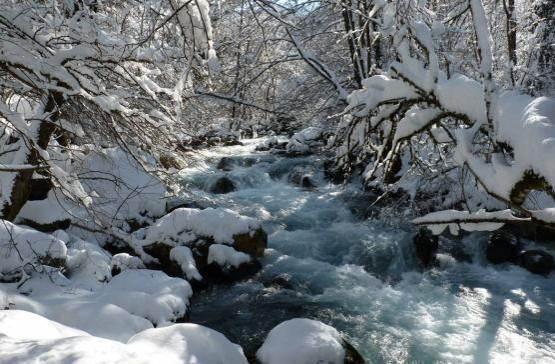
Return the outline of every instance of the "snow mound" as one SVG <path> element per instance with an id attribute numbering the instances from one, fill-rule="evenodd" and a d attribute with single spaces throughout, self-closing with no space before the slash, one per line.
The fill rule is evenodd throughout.
<path id="1" fill-rule="evenodd" d="M 79 239 L 68 243 L 69 249 L 68 248 L 67 270 L 66 274 L 73 280 L 78 280 L 82 286 L 87 285 L 87 287 L 92 288 L 99 286 L 103 282 L 107 282 L 112 278 L 111 271 L 111 258 L 109 253 L 96 244 Z"/>
<path id="2" fill-rule="evenodd" d="M 164 272 L 143 269 L 139 270 L 130 269 L 123 272 L 112 279 L 103 292 L 103 296 L 106 302 L 113 303 L 134 315 L 145 318 L 157 326 L 173 322 L 184 317 L 187 311 L 189 299 L 192 295 L 192 289 L 188 282 L 182 279 L 169 277 Z"/>
<path id="3" fill-rule="evenodd" d="M 64 242 L 51 235 L 46 234 L 21 226 L 15 225 L 8 221 L 1 220 L 0 227 L 0 275 L 6 275 L 8 276 L 16 274 L 27 264 L 42 264 L 59 266 L 64 264 L 67 257 L 67 248 Z"/>
<path id="4" fill-rule="evenodd" d="M 116 271 L 120 272 L 124 271 L 128 269 L 144 269 L 145 266 L 141 259 L 135 256 L 125 253 L 118 253 L 113 256 L 111 260 L 111 267 L 112 271 L 116 270 Z"/>
<path id="5" fill-rule="evenodd" d="M 251 259 L 249 255 L 242 252 L 237 251 L 231 247 L 225 245 L 219 244 L 214 244 L 209 247 L 209 251 L 207 260 L 208 264 L 215 262 L 219 265 L 223 267 L 228 266 L 232 266 L 236 268 L 240 266 L 241 264 L 249 262 Z"/>
<path id="6" fill-rule="evenodd" d="M 345 350 L 342 344 L 343 341 L 338 331 L 332 327 L 317 321 L 304 318 L 298 318 L 283 322 L 271 330 L 262 346 L 256 354 L 258 359 L 264 364 L 284 364 L 332 363 L 339 364 L 344 362 L 345 354 Z"/>
<path id="7" fill-rule="evenodd" d="M 211 329 L 194 324 L 178 324 L 168 327 L 146 330 L 132 337 L 125 343 L 95 337 L 49 320 L 33 313 L 15 310 L 0 311 L 0 363 L 74 363 L 78 364 L 101 363 L 135 363 L 139 364 L 154 363 L 176 364 L 213 363 L 247 364 L 246 359 L 240 347 L 232 343 L 223 335 Z"/>
<path id="8" fill-rule="evenodd" d="M 166 189 L 161 181 L 149 174 L 128 154 L 120 148 L 106 148 L 101 151 L 88 153 L 79 168 L 79 173 L 87 178 L 81 180 L 89 195 L 93 197 L 93 202 L 96 210 L 112 219 L 114 211 L 118 211 L 115 218 L 124 220 L 132 218 L 142 222 L 146 211 L 152 216 L 161 216 L 165 210 L 165 201 Z"/>
<path id="9" fill-rule="evenodd" d="M 183 244 L 191 243 L 201 237 L 213 239 L 216 243 L 233 244 L 233 240 L 234 235 L 252 232 L 260 227 L 260 223 L 255 219 L 243 216 L 233 211 L 223 208 L 208 208 L 203 210 L 188 208 L 179 208 L 166 215 L 160 219 L 153 225 L 146 229 L 145 238 L 139 243 L 144 246 L 156 242 L 171 242 Z"/>
<path id="10" fill-rule="evenodd" d="M 5 287 L 7 306 L 39 314 L 49 319 L 86 332 L 95 336 L 124 342 L 137 333 L 155 326 L 164 326 L 183 319 L 186 315 L 192 290 L 188 282 L 182 279 L 170 277 L 161 271 L 128 269 L 117 275 L 109 282 L 93 287 L 79 281 L 51 282 L 52 278 L 41 275 L 31 278 L 18 290 L 14 284 Z"/>

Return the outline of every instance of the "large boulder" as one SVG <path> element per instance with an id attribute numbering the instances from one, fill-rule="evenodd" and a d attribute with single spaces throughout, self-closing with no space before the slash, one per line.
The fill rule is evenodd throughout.
<path id="1" fill-rule="evenodd" d="M 161 269 L 171 276 L 182 276 L 189 280 L 194 285 L 203 286 L 208 283 L 229 282 L 244 278 L 255 273 L 261 266 L 257 259 L 263 256 L 267 243 L 267 235 L 257 220 L 242 216 L 230 210 L 208 208 L 204 210 L 181 208 L 173 211 L 160 219 L 153 225 L 136 233 L 137 237 L 137 244 L 141 246 L 145 253 L 155 258 L 157 262 L 148 263 L 153 268 Z"/>
<path id="2" fill-rule="evenodd" d="M 536 274 L 547 275 L 555 269 L 555 262 L 554 257 L 550 254 L 542 250 L 533 249 L 535 250 L 522 251 L 518 258 L 518 263 L 523 267 L 529 271 Z"/>
<path id="3" fill-rule="evenodd" d="M 236 189 L 235 183 L 229 178 L 225 176 L 219 178 L 209 187 L 209 192 L 216 194 L 226 194 L 235 191 Z"/>
<path id="4" fill-rule="evenodd" d="M 296 318 L 281 323 L 271 330 L 263 344 L 256 354 L 256 358 L 263 364 L 305 364 L 309 363 L 360 364 L 364 363 L 362 356 L 349 344 L 344 340 L 336 329 L 319 321 L 303 318 Z"/>
<path id="5" fill-rule="evenodd" d="M 515 262 L 517 259 L 521 248 L 521 244 L 518 238 L 514 235 L 505 231 L 500 230 L 494 232 L 490 235 L 486 249 L 486 257 L 488 261 L 495 264 L 499 264 L 509 262 Z"/>
<path id="6" fill-rule="evenodd" d="M 421 228 L 418 232 L 413 239 L 416 255 L 419 260 L 424 268 L 428 268 L 433 265 L 436 261 L 436 256 L 439 246 L 438 241 L 438 237 L 432 234 L 431 232 L 424 228 Z"/>

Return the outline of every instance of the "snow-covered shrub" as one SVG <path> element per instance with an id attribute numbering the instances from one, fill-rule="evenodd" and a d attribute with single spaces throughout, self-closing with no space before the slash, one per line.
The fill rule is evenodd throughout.
<path id="1" fill-rule="evenodd" d="M 389 192 L 401 188 L 417 203 L 417 214 L 448 208 L 476 211 L 482 208 L 501 210 L 511 207 L 514 213 L 482 214 L 476 219 L 466 212 L 469 221 L 462 227 L 475 229 L 480 223 L 489 221 L 498 225 L 521 218 L 552 224 L 555 220 L 552 215 L 555 180 L 555 166 L 548 156 L 554 154 L 555 118 L 555 99 L 548 97 L 533 98 L 518 91 L 502 91 L 493 77 L 493 61 L 491 37 L 485 12 L 480 0 L 469 0 L 466 10 L 471 12 L 470 28 L 476 33 L 476 50 L 478 55 L 475 70 L 462 74 L 465 70 L 446 67 L 441 61 L 440 39 L 443 33 L 433 17 L 415 15 L 393 25 L 386 32 L 391 38 L 397 58 L 385 71 L 362 81 L 363 88 L 348 95 L 343 138 L 338 138 L 337 166 L 347 172 L 352 171 L 354 166 L 360 166 L 366 186 Z M 460 224 L 462 215 L 448 212 L 433 215 L 439 225 L 444 226 L 450 220 L 455 224 Z M 547 204 L 533 206 L 527 199 L 530 192 L 535 190 L 548 194 Z M 484 225 L 485 229 L 492 229 L 491 225 Z"/>

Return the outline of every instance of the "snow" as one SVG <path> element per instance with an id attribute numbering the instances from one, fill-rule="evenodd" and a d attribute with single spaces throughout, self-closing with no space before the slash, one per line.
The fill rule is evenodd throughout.
<path id="1" fill-rule="evenodd" d="M 106 148 L 98 152 L 90 152 L 85 156 L 78 170 L 85 177 L 82 182 L 88 193 L 92 196 L 95 208 L 100 213 L 106 214 L 110 219 L 114 218 L 113 213 L 117 212 L 116 218 L 123 219 L 129 219 L 133 218 L 143 222 L 144 216 L 140 214 L 147 211 L 154 216 L 161 216 L 165 210 L 165 202 L 166 188 L 159 180 L 146 172 L 141 165 L 128 154 L 120 148 Z M 114 183 L 119 179 L 120 183 Z"/>
<path id="2" fill-rule="evenodd" d="M 260 223 L 255 219 L 243 216 L 231 210 L 223 208 L 208 208 L 203 210 L 188 208 L 179 208 L 164 216 L 153 225 L 147 228 L 144 239 L 137 240 L 142 246 L 159 241 L 172 242 L 177 245 L 185 245 L 196 240 L 198 237 L 212 238 L 216 243 L 233 244 L 234 235 L 252 232 L 260 227 Z"/>
<path id="3" fill-rule="evenodd" d="M 141 259 L 135 256 L 125 253 L 119 253 L 112 256 L 111 263 L 110 265 L 112 270 L 116 268 L 122 271 L 129 269 L 144 269 L 145 266 Z"/>
<path id="4" fill-rule="evenodd" d="M 295 318 L 281 323 L 271 330 L 262 346 L 258 351 L 256 355 L 262 364 L 283 364 L 336 363 L 344 363 L 345 351 L 342 344 L 342 339 L 338 331 L 332 327 L 317 321 L 304 318 Z"/>
<path id="5" fill-rule="evenodd" d="M 145 318 L 157 326 L 167 324 L 183 317 L 187 311 L 189 300 L 193 293 L 191 287 L 188 282 L 182 279 L 169 277 L 163 272 L 144 269 L 138 270 L 129 269 L 123 272 L 114 277 L 102 292 L 102 297 L 108 302 L 115 304 L 124 309 L 132 314 Z"/>
<path id="6" fill-rule="evenodd" d="M 208 264 L 215 262 L 221 266 L 228 266 L 239 267 L 241 264 L 249 262 L 251 259 L 249 255 L 242 252 L 237 251 L 231 247 L 226 245 L 218 244 L 213 244 L 209 246 L 209 251 L 207 260 Z"/>
<path id="7" fill-rule="evenodd" d="M 112 267 L 110 254 L 95 243 L 82 240 L 78 238 L 68 241 L 68 257 L 66 265 L 67 271 L 67 276 L 72 279 L 79 281 L 81 285 L 90 288 L 100 287 L 101 282 L 108 282 L 111 278 L 111 269 Z"/>
<path id="8" fill-rule="evenodd" d="M 149 364 L 160 363 L 171 364 L 214 363 L 247 364 L 246 359 L 240 347 L 232 343 L 223 335 L 211 329 L 195 324 L 179 324 L 168 327 L 147 329 L 132 337 L 125 343 L 95 337 L 28 312 L 16 310 L 0 311 L 0 364 L 21 363 L 71 363 L 81 364 L 104 363 L 126 363 Z"/>
<path id="9" fill-rule="evenodd" d="M 484 122 L 486 119 L 486 110 L 482 85 L 477 81 L 460 74 L 454 74 L 451 78 L 438 81 L 435 90 L 435 94 L 443 108 L 450 111 L 466 115 L 474 122 Z"/>
<path id="10" fill-rule="evenodd" d="M 304 154 L 309 152 L 311 148 L 323 145 L 323 144 L 319 139 L 321 138 L 323 131 L 321 128 L 313 127 L 308 127 L 294 134 L 290 139 L 286 146 L 287 153 L 291 153 Z"/>
<path id="11" fill-rule="evenodd" d="M 202 280 L 202 276 L 200 274 L 197 269 L 196 264 L 191 251 L 188 247 L 182 246 L 178 246 L 171 249 L 170 254 L 170 259 L 174 261 L 179 265 L 181 269 L 185 274 L 188 280 L 192 280 L 193 279 L 198 280 Z"/>
<path id="12" fill-rule="evenodd" d="M 64 242 L 51 235 L 45 234 L 29 228 L 15 225 L 9 221 L 1 220 L 0 225 L 0 275 L 10 275 L 18 273 L 26 264 L 36 265 L 40 263 L 51 263 L 55 260 L 65 262 L 67 255 L 67 248 Z"/>
<path id="13" fill-rule="evenodd" d="M 505 210 L 489 212 L 484 210 L 480 210 L 474 213 L 466 211 L 450 210 L 444 210 L 430 213 L 424 216 L 414 219 L 412 222 L 419 225 L 427 225 L 433 233 L 437 235 L 441 234 L 446 227 L 450 228 L 452 232 L 457 232 L 459 227 L 467 231 L 493 231 L 498 229 L 508 222 L 513 222 L 526 221 L 529 219 L 519 218 L 514 216 L 511 210 Z"/>
<path id="14" fill-rule="evenodd" d="M 124 342 L 137 333 L 154 326 L 166 326 L 184 317 L 187 312 L 192 291 L 188 282 L 179 278 L 173 278 L 160 271 L 127 269 L 102 285 L 91 288 L 77 279 L 69 280 L 62 277 L 39 275 L 28 280 L 18 290 L 15 284 L 2 286 L 0 291 L 5 293 L 8 307 L 35 313 L 57 322 L 86 332 L 95 336 Z"/>

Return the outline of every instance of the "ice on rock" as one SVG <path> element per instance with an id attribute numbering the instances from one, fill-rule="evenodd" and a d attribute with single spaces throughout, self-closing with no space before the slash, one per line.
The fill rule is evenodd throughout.
<path id="1" fill-rule="evenodd" d="M 259 360 L 264 364 L 281 364 L 285 363 L 292 364 L 323 363 L 343 363 L 345 356 L 345 350 L 342 344 L 343 341 L 338 331 L 334 328 L 321 322 L 304 318 L 297 318 L 283 322 L 271 330 L 262 346 L 258 351 L 256 355 Z"/>

